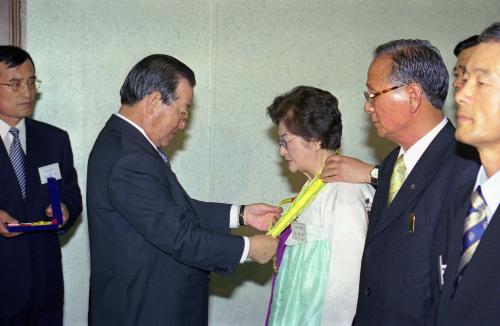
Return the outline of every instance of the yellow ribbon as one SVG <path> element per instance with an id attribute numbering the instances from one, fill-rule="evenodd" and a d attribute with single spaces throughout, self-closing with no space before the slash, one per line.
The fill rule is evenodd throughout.
<path id="1" fill-rule="evenodd" d="M 324 188 L 325 184 L 319 177 L 321 174 L 321 170 L 311 181 L 311 182 L 304 187 L 302 189 L 295 199 L 289 198 L 282 200 L 277 206 L 282 206 L 288 203 L 293 203 L 286 209 L 281 218 L 277 222 L 266 234 L 275 238 L 279 236 L 302 212 L 318 195 L 323 188 Z"/>

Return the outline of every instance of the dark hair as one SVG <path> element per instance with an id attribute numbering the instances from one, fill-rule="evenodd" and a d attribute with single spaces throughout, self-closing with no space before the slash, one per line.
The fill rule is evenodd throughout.
<path id="1" fill-rule="evenodd" d="M 458 43 L 455 47 L 453 52 L 456 57 L 464 50 L 475 46 L 479 43 L 479 35 L 474 35 Z"/>
<path id="2" fill-rule="evenodd" d="M 274 124 L 278 125 L 281 120 L 292 133 L 301 137 L 308 141 L 318 139 L 321 143 L 321 148 L 332 149 L 336 149 L 340 147 L 341 143 L 342 127 L 341 114 L 338 108 L 338 102 L 337 98 L 327 91 L 312 87 L 306 86 L 298 86 L 290 91 L 275 98 L 272 104 L 267 108 L 267 112 Z"/>
<path id="3" fill-rule="evenodd" d="M 438 109 L 442 109 L 448 92 L 448 72 L 438 49 L 432 45 L 428 40 L 395 40 L 378 46 L 375 52 L 375 57 L 383 55 L 387 55 L 391 57 L 393 62 L 392 69 L 389 77 L 393 83 L 402 84 L 406 84 L 417 83 L 422 87 L 425 95 L 432 105 Z"/>
<path id="4" fill-rule="evenodd" d="M 161 54 L 155 54 L 146 57 L 137 63 L 128 74 L 120 90 L 121 104 L 133 105 L 148 95 L 155 91 L 161 92 L 162 100 L 166 105 L 176 100 L 176 96 L 175 92 L 177 88 L 178 84 L 181 79 L 187 79 L 193 88 L 196 83 L 194 72 L 186 65 L 172 56 Z"/>
<path id="5" fill-rule="evenodd" d="M 27 59 L 32 63 L 33 67 L 36 67 L 31 57 L 28 52 L 21 48 L 14 46 L 8 46 L 2 45 L 4 46 L 0 46 L 0 63 L 4 63 L 9 68 L 17 67 L 23 64 Z"/>
<path id="6" fill-rule="evenodd" d="M 480 34 L 479 38 L 479 42 L 489 42 L 491 41 L 496 42 L 500 42 L 500 22 L 496 22 L 487 28 Z"/>

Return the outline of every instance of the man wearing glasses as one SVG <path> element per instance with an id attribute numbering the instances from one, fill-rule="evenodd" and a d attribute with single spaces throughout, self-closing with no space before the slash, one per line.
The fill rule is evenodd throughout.
<path id="1" fill-rule="evenodd" d="M 242 206 L 197 201 L 191 198 L 179 183 L 162 148 L 168 146 L 177 132 L 185 128 L 196 82 L 194 72 L 182 62 L 170 56 L 157 54 L 146 57 L 134 66 L 126 78 L 120 92 L 122 104 L 118 113 L 109 119 L 96 141 L 89 158 L 88 169 L 87 196 L 91 266 L 89 324 L 94 325 L 206 325 L 208 321 L 208 293 L 210 272 L 229 273 L 248 257 L 259 263 L 270 261 L 277 248 L 277 239 L 262 235 L 256 235 L 249 238 L 230 235 L 229 228 L 248 224 L 263 231 L 281 213 L 279 208 L 262 204 Z"/>
<path id="2" fill-rule="evenodd" d="M 378 174 L 379 166 L 367 163 L 353 157 L 343 156 L 338 156 L 334 155 L 327 159 L 325 168 L 323 170 L 321 177 L 325 182 L 340 182 L 363 183 L 370 183 L 376 187 L 378 180 Z M 478 43 L 478 39 L 479 35 L 474 35 L 458 43 L 455 47 L 453 53 L 457 58 L 456 63 L 453 69 L 454 77 L 452 85 L 456 92 L 462 87 L 462 80 L 465 69 L 465 65 L 469 58 L 474 48 Z M 471 153 L 465 154 L 474 157 L 478 153 L 471 147 Z M 365 94 L 365 99 L 369 95 Z"/>
<path id="3" fill-rule="evenodd" d="M 61 257 L 58 235 L 52 231 L 43 231 L 31 233 L 12 233 L 7 230 L 6 223 L 33 222 L 52 217 L 47 183 L 42 181 L 42 174 L 50 170 L 57 175 L 64 223 L 60 231 L 66 231 L 75 221 L 82 209 L 81 193 L 77 183 L 77 175 L 73 165 L 73 158 L 68 134 L 61 129 L 29 118 L 32 114 L 37 90 L 40 83 L 36 76 L 33 60 L 27 52 L 20 48 L 12 46 L 0 46 L 0 137 L 3 141 L 0 145 L 0 287 L 0 325 L 62 325 L 63 307 L 63 283 Z"/>
<path id="4" fill-rule="evenodd" d="M 445 226 L 439 216 L 456 174 L 471 163 L 457 154 L 453 126 L 443 114 L 442 109 L 448 92 L 448 73 L 438 50 L 427 41 L 419 40 L 396 40 L 381 45 L 376 49 L 374 58 L 368 70 L 365 108 L 379 136 L 390 140 L 400 146 L 388 155 L 381 164 L 377 190 L 372 207 L 362 262 L 357 310 L 354 325 L 423 325 L 433 317 L 439 289 L 438 261 L 431 258 L 442 255 L 445 242 Z"/>

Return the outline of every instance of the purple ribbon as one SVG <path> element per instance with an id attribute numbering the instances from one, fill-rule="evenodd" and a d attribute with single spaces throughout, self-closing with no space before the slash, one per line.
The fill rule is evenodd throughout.
<path id="1" fill-rule="evenodd" d="M 291 226 L 288 226 L 281 234 L 279 237 L 279 241 L 276 254 L 276 270 L 279 270 L 281 263 L 286 247 L 285 243 L 291 233 Z M 266 320 L 265 325 L 268 326 L 271 310 L 275 285 L 277 274 L 273 274 L 272 284 L 272 288 L 268 306 Z"/>

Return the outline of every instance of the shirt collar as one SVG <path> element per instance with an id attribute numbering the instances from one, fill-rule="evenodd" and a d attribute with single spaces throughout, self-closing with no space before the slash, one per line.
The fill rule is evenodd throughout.
<path id="1" fill-rule="evenodd" d="M 157 147 L 151 140 L 147 135 L 143 128 L 141 127 L 137 124 L 119 113 L 115 113 L 116 116 L 124 120 L 130 124 L 143 134 L 143 135 L 153 147 L 156 151 L 157 149 Z"/>
<path id="2" fill-rule="evenodd" d="M 449 120 L 444 116 L 443 120 L 424 136 L 422 137 L 406 151 L 401 147 L 398 157 L 404 154 L 404 158 L 406 169 L 406 175 L 408 176 L 419 160 L 425 151 L 429 146 L 441 130 L 444 128 L 448 121 Z"/>
<path id="3" fill-rule="evenodd" d="M 492 214 L 496 211 L 500 203 L 500 171 L 498 171 L 492 176 L 488 178 L 484 166 L 482 166 L 479 170 L 474 188 L 474 191 L 479 186 L 481 186 L 481 191 L 485 201 L 489 209 Z"/>
<path id="4" fill-rule="evenodd" d="M 7 150 L 7 154 L 11 148 L 7 148 L 11 144 L 13 136 L 9 133 L 11 126 L 4 121 L 0 119 L 0 139 L 2 140 Z M 15 127 L 19 130 L 19 138 L 21 143 L 21 147 L 22 147 L 25 153 L 26 153 L 26 131 L 25 118 L 22 118 Z"/>

